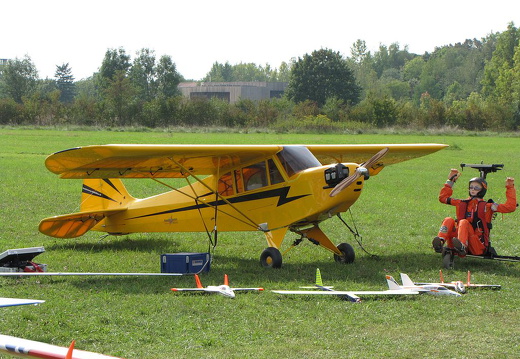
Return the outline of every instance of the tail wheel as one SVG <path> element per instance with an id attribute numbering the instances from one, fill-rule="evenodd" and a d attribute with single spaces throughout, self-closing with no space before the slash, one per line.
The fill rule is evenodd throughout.
<path id="1" fill-rule="evenodd" d="M 260 261 L 261 265 L 265 268 L 281 268 L 282 264 L 282 256 L 280 252 L 277 248 L 273 247 L 267 247 L 262 253 L 260 257 Z"/>
<path id="2" fill-rule="evenodd" d="M 337 246 L 338 250 L 342 252 L 342 256 L 335 254 L 334 253 L 334 258 L 336 262 L 347 264 L 349 263 L 353 263 L 355 259 L 355 253 L 353 248 L 350 244 L 346 243 L 342 243 Z"/>

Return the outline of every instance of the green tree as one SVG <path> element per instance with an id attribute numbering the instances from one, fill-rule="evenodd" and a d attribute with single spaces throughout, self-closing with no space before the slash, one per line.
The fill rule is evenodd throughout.
<path id="1" fill-rule="evenodd" d="M 111 113 L 114 118 L 114 124 L 122 126 L 130 125 L 130 120 L 132 113 L 131 109 L 132 101 L 136 92 L 129 79 L 122 70 L 116 72 L 111 80 L 110 79 L 105 90 L 105 96 Z"/>
<path id="2" fill-rule="evenodd" d="M 511 21 L 506 31 L 498 35 L 496 44 L 496 48 L 493 52 L 492 58 L 486 64 L 482 81 L 482 92 L 485 97 L 491 97 L 496 99 L 505 104 L 510 102 L 512 95 L 512 82 L 514 77 L 512 73 L 514 66 L 514 57 L 516 48 L 519 44 L 520 36 L 520 32 Z"/>
<path id="3" fill-rule="evenodd" d="M 133 61 L 131 68 L 129 70 L 129 78 L 137 92 L 139 98 L 143 101 L 149 101 L 155 97 L 155 78 L 156 80 L 155 56 L 154 51 L 145 48 L 137 52 L 137 56 Z"/>
<path id="4" fill-rule="evenodd" d="M 23 103 L 23 97 L 28 97 L 33 95 L 36 90 L 38 77 L 38 72 L 30 57 L 27 55 L 22 59 L 15 58 L 14 60 L 8 60 L 6 65 L 2 68 L 1 85 L 1 92 L 18 103 Z"/>
<path id="5" fill-rule="evenodd" d="M 320 106 L 324 105 L 327 99 L 331 97 L 335 97 L 348 103 L 353 104 L 358 103 L 361 89 L 357 83 L 353 72 L 350 68 L 347 61 L 337 52 L 327 49 L 321 49 L 305 55 L 293 64 L 289 82 L 286 92 L 286 96 L 296 102 L 302 102 L 306 100 L 314 101 Z"/>
<path id="6" fill-rule="evenodd" d="M 178 85 L 183 79 L 181 75 L 177 72 L 176 66 L 171 57 L 167 55 L 162 55 L 156 67 L 156 76 L 157 92 L 158 96 L 167 98 L 179 95 Z"/>
<path id="7" fill-rule="evenodd" d="M 116 75 L 120 76 L 121 74 L 126 75 L 131 66 L 130 60 L 130 56 L 126 54 L 125 50 L 122 48 L 116 49 L 108 49 L 105 54 L 99 73 L 100 73 L 100 77 L 103 87 L 107 85 L 109 81 L 113 80 Z"/>
<path id="8" fill-rule="evenodd" d="M 72 70 L 69 66 L 69 62 L 60 66 L 56 64 L 56 70 L 55 74 L 56 82 L 57 87 L 60 92 L 60 101 L 64 103 L 70 103 L 73 101 L 75 94 L 75 89 L 74 78 L 72 74 Z"/>

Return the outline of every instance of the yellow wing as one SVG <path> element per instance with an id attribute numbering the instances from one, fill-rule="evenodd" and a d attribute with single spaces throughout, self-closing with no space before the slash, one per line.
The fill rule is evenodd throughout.
<path id="1" fill-rule="evenodd" d="M 280 151 L 284 147 L 276 145 L 128 145 L 120 144 L 118 145 L 102 145 L 79 147 L 57 152 L 46 158 L 45 165 L 50 171 L 57 174 L 62 178 L 177 178 L 187 176 L 187 171 L 197 175 L 210 175 L 215 174 L 222 168 L 259 161 Z"/>
<path id="2" fill-rule="evenodd" d="M 438 151 L 448 146 L 444 144 L 367 144 L 345 145 L 308 145 L 306 146 L 322 164 L 343 163 L 349 162 L 356 163 L 363 163 L 369 159 L 383 148 L 389 148 L 388 152 L 379 162 L 380 165 L 389 165 L 419 157 Z"/>

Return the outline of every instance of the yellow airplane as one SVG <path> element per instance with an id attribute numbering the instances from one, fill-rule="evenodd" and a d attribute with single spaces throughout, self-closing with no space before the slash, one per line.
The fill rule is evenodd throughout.
<path id="1" fill-rule="evenodd" d="M 262 231 L 269 246 L 261 253 L 260 262 L 265 267 L 279 268 L 282 264 L 281 245 L 288 229 L 332 252 L 336 261 L 350 264 L 355 258 L 353 247 L 346 243 L 335 246 L 319 227 L 320 222 L 347 210 L 360 196 L 365 180 L 381 171 L 384 166 L 426 155 L 447 147 L 443 144 L 317 145 L 132 145 L 117 144 L 79 147 L 58 152 L 47 157 L 45 164 L 48 169 L 66 179 L 83 179 L 80 212 L 43 219 L 38 230 L 47 235 L 59 238 L 72 238 L 81 236 L 90 230 L 100 231 L 115 235 L 143 232 L 213 232 L 214 236 L 218 231 Z M 143 199 L 133 198 L 126 189 L 120 178 L 149 178 L 169 188 L 167 192 Z M 186 184 L 181 187 L 168 184 L 163 179 L 185 178 Z"/>

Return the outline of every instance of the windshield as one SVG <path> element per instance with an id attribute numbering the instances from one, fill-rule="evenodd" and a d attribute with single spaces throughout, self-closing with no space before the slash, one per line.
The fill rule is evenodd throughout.
<path id="1" fill-rule="evenodd" d="M 299 172 L 309 168 L 322 166 L 321 164 L 309 150 L 304 146 L 284 146 L 284 149 L 277 154 L 278 157 L 289 177 L 290 177 Z"/>

